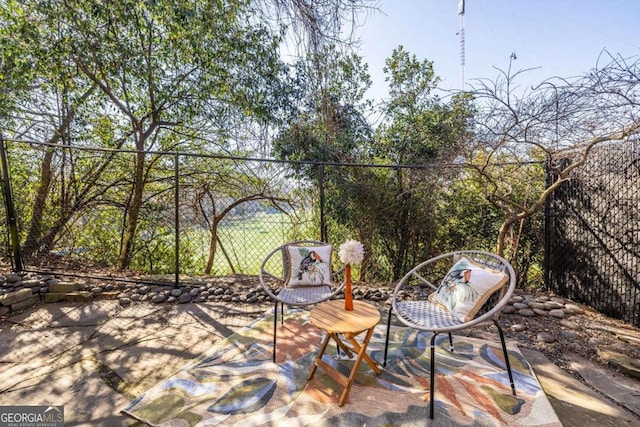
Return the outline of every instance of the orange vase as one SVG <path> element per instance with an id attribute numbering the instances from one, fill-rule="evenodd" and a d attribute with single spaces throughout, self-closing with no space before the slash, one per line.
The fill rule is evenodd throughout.
<path id="1" fill-rule="evenodd" d="M 345 310 L 349 311 L 353 310 L 352 283 L 351 278 L 351 267 L 349 263 L 345 267 L 345 278 L 346 282 L 345 289 Z"/>

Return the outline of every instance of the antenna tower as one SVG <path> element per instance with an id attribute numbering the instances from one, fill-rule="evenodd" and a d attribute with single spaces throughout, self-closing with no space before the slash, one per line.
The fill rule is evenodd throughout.
<path id="1" fill-rule="evenodd" d="M 464 73 L 465 65 L 465 39 L 464 20 L 465 4 L 465 0 L 458 0 L 458 13 L 460 21 L 459 38 L 460 36 L 460 55 L 461 77 L 461 89 L 464 90 L 465 84 L 465 77 Z"/>

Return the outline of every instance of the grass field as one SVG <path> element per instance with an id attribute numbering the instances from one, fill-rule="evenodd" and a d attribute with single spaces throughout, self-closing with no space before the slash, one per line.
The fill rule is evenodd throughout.
<path id="1" fill-rule="evenodd" d="M 212 271 L 212 275 L 226 275 L 234 273 L 229 264 L 229 259 L 236 273 L 245 274 L 258 274 L 261 263 L 267 254 L 278 246 L 293 239 L 302 238 L 311 238 L 319 233 L 312 230 L 313 223 L 309 220 L 300 223 L 298 218 L 295 223 L 290 216 L 280 213 L 269 214 L 265 213 L 260 213 L 253 216 L 226 220 L 218 230 L 219 236 L 227 256 L 223 253 L 222 248 L 218 246 Z M 207 259 L 210 235 L 206 230 L 195 230 L 185 233 L 190 245 L 194 245 L 192 260 L 188 263 L 197 271 L 192 272 L 202 274 Z"/>

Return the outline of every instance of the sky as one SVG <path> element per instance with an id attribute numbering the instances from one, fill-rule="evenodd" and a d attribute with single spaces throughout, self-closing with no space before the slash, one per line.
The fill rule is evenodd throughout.
<path id="1" fill-rule="evenodd" d="M 640 0 L 466 0 L 464 17 L 465 51 L 464 81 L 466 90 L 475 79 L 484 78 L 495 80 L 499 73 L 496 68 L 507 71 L 510 56 L 515 53 L 512 70 L 536 69 L 525 73 L 520 81 L 523 86 L 534 85 L 554 76 L 569 77 L 584 75 L 595 66 L 604 49 L 613 54 L 636 59 L 640 56 Z M 367 98 L 379 100 L 386 97 L 387 91 L 383 72 L 384 62 L 399 45 L 419 59 L 433 61 L 435 73 L 441 78 L 440 87 L 444 89 L 458 89 L 462 88 L 461 46 L 459 33 L 461 26 L 457 0 L 380 0 L 378 6 L 381 11 L 369 14 L 361 19 L 363 23 L 356 31 L 362 42 L 360 53 L 368 64 L 373 83 L 372 89 L 367 93 Z"/>

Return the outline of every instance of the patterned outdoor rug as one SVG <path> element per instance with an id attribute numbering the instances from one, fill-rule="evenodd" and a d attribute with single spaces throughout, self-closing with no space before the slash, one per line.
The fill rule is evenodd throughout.
<path id="1" fill-rule="evenodd" d="M 429 353 L 430 334 L 397 327 L 392 328 L 388 365 L 378 377 L 365 362 L 361 364 L 356 381 L 343 408 L 337 405 L 341 387 L 318 369 L 312 381 L 306 383 L 313 359 L 322 340 L 322 332 L 309 323 L 308 310 L 288 310 L 284 327 L 278 325 L 278 363 L 271 362 L 273 317 L 271 313 L 217 344 L 204 354 L 130 403 L 122 412 L 152 425 L 173 426 L 335 426 L 441 426 L 461 425 L 562 426 L 529 365 L 515 346 L 508 346 L 518 396 L 512 396 L 500 345 L 470 338 L 454 337 L 455 352 L 450 354 L 446 335 L 437 341 L 436 364 L 435 420 L 429 420 Z M 381 365 L 383 355 L 386 326 L 378 325 L 369 346 L 369 355 Z M 328 350 L 323 359 L 345 373 L 353 362 L 348 359 L 334 361 L 335 351 Z"/>

